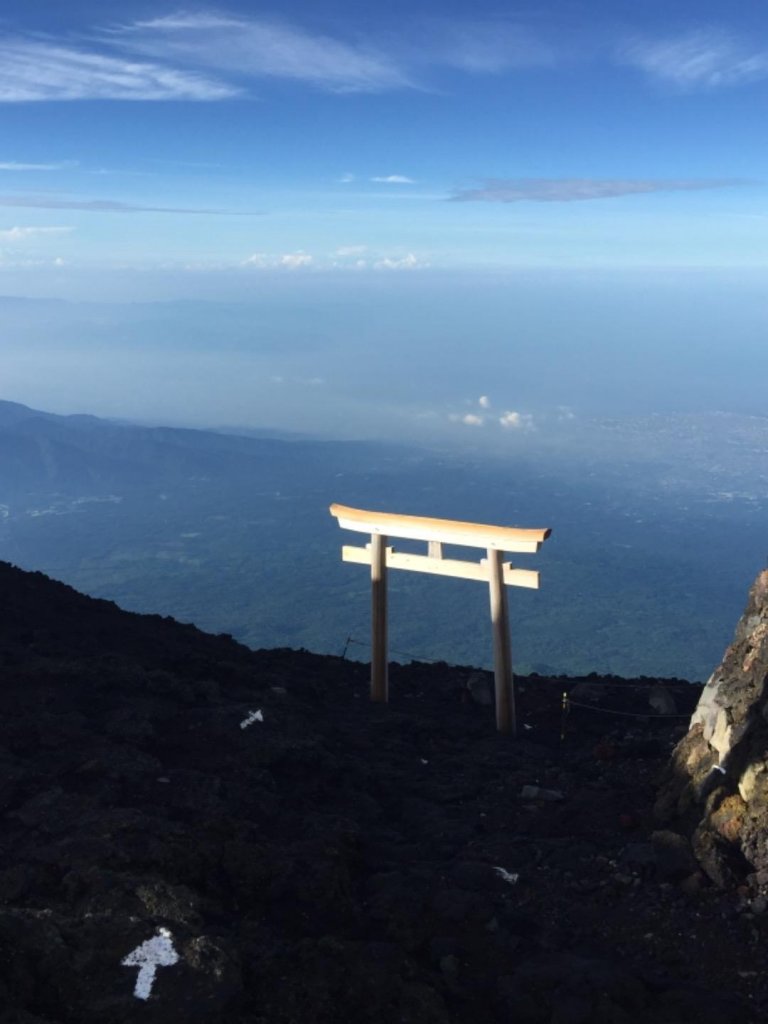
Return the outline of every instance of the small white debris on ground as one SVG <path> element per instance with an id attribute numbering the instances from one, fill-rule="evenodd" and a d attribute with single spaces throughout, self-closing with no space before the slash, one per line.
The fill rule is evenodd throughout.
<path id="1" fill-rule="evenodd" d="M 240 729 L 245 729 L 257 721 L 262 723 L 264 720 L 262 712 L 259 708 L 259 710 L 249 712 L 249 716 L 240 723 Z"/>
<path id="2" fill-rule="evenodd" d="M 134 996 L 139 999 L 147 1000 L 151 993 L 157 969 L 162 966 L 171 966 L 179 962 L 179 956 L 174 948 L 171 933 L 167 928 L 160 928 L 157 935 L 151 939 L 144 942 L 122 959 L 121 966 L 138 966 L 139 970 L 134 990 Z"/>
<path id="3" fill-rule="evenodd" d="M 518 883 L 520 877 L 518 873 L 512 873 L 500 866 L 495 866 L 494 871 L 505 881 L 512 885 L 514 885 Z"/>
<path id="4" fill-rule="evenodd" d="M 554 802 L 564 800 L 562 792 L 558 790 L 548 789 L 535 785 L 524 785 L 521 790 L 520 797 L 525 800 L 538 800 Z"/>

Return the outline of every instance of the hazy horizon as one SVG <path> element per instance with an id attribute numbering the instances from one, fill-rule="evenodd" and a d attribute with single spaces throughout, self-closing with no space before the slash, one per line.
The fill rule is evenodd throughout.
<path id="1" fill-rule="evenodd" d="M 474 5 L 428 0 L 373 9 L 338 0 L 320 6 L 297 0 L 257 11 L 243 0 L 214 5 L 128 0 L 116 14 L 93 0 L 57 5 L 41 0 L 9 0 L 0 29 L 0 295 L 29 301 L 0 301 L 0 395 L 41 408 L 200 426 L 225 424 L 355 437 L 451 441 L 514 446 L 562 418 L 717 410 L 760 414 L 768 323 L 764 106 L 768 74 L 768 16 L 753 5 L 630 3 L 625 0 L 559 0 L 534 8 L 486 0 Z"/>
<path id="2" fill-rule="evenodd" d="M 710 272 L 592 274 L 524 271 L 492 274 L 432 271 L 403 278 L 363 280 L 347 273 L 273 275 L 259 295 L 122 302 L 0 298 L 0 389 L 3 398 L 54 412 L 81 412 L 140 421 L 204 427 L 235 426 L 337 436 L 518 446 L 538 432 L 580 418 L 722 411 L 761 415 L 765 409 L 760 373 L 768 314 L 760 275 L 739 279 Z"/>

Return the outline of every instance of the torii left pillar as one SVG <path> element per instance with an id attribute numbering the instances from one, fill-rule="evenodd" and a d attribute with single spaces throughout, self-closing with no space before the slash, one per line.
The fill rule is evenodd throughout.
<path id="1" fill-rule="evenodd" d="M 371 538 L 372 628 L 371 701 L 388 702 L 388 635 L 387 594 L 387 572 L 386 555 L 387 537 L 374 533 Z"/>

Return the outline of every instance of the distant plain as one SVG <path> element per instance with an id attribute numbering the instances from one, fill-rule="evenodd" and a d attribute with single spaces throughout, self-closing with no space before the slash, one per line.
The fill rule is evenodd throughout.
<path id="1" fill-rule="evenodd" d="M 0 558 L 45 573 L 132 610 L 170 615 L 215 632 L 226 632 L 252 647 L 290 646 L 367 658 L 369 587 L 365 568 L 341 563 L 340 545 L 362 540 L 339 530 L 327 511 L 333 500 L 368 508 L 524 526 L 550 526 L 554 532 L 538 555 L 516 556 L 516 565 L 541 570 L 541 590 L 511 590 L 510 603 L 515 667 L 522 672 L 672 676 L 701 681 L 718 662 L 743 606 L 750 581 L 764 564 L 766 547 L 768 420 L 764 418 L 719 414 L 594 420 L 527 440 L 525 448 L 500 455 L 449 446 L 249 437 L 217 432 L 119 425 L 91 417 L 59 417 L 0 402 Z M 413 657 L 488 666 L 491 654 L 486 589 L 478 583 L 393 572 L 390 577 L 392 657 L 404 662 Z"/>

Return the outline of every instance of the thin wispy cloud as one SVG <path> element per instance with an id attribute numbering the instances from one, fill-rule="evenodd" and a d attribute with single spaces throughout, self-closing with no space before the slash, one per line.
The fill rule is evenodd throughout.
<path id="1" fill-rule="evenodd" d="M 349 245 L 338 247 L 332 255 L 343 258 L 356 257 L 363 255 L 367 250 L 367 246 L 358 244 L 353 245 Z"/>
<path id="2" fill-rule="evenodd" d="M 482 187 L 459 190 L 449 197 L 450 201 L 463 202 L 480 201 L 506 203 L 529 202 L 567 202 L 606 199 L 634 195 L 669 192 L 688 192 L 724 188 L 745 183 L 736 179 L 591 179 L 566 178 L 558 179 L 528 178 L 524 179 L 488 179 Z"/>
<path id="3" fill-rule="evenodd" d="M 545 32 L 540 25 L 505 19 L 415 19 L 396 35 L 366 35 L 336 29 L 324 32 L 278 18 L 201 9 L 100 27 L 92 25 L 63 41 L 40 35 L 0 35 L 0 102 L 97 100 L 142 101 L 217 101 L 258 94 L 260 82 L 292 82 L 334 93 L 378 93 L 397 90 L 440 88 L 445 72 L 499 76 L 532 68 L 555 69 L 574 62 L 611 63 L 636 68 L 650 77 L 685 88 L 708 88 L 738 84 L 768 77 L 768 50 L 719 29 L 699 30 L 662 39 L 633 38 L 620 44 L 583 47 L 563 32 Z"/>
<path id="4" fill-rule="evenodd" d="M 0 250 L 0 265 L 4 269 L 58 268 L 66 267 L 68 264 L 62 257 L 58 257 L 45 259 L 21 258 L 17 255 L 13 253 L 5 253 Z"/>
<path id="5" fill-rule="evenodd" d="M 414 83 L 395 59 L 373 47 L 314 33 L 278 20 L 254 17 L 250 18 L 203 12 L 184 13 L 137 22 L 114 29 L 108 35 L 110 41 L 148 57 L 216 70 L 231 75 L 300 81 L 334 92 L 374 92 L 410 86 Z"/>
<path id="6" fill-rule="evenodd" d="M 685 89 L 708 88 L 735 86 L 768 77 L 768 48 L 757 47 L 724 31 L 711 29 L 692 32 L 684 35 L 657 40 L 636 40 L 619 48 L 618 62 L 637 68 L 652 77 Z"/>
<path id="7" fill-rule="evenodd" d="M 415 180 L 407 176 L 400 174 L 391 174 L 384 176 L 375 176 L 370 179 L 372 182 L 390 184 L 416 184 Z"/>
<path id="8" fill-rule="evenodd" d="M 523 25 L 501 19 L 448 21 L 444 19 L 430 23 L 425 27 L 418 54 L 414 54 L 414 60 L 443 65 L 476 74 L 500 74 L 511 70 L 554 65 L 558 59 L 557 49 Z"/>
<path id="9" fill-rule="evenodd" d="M 114 200 L 104 200 L 70 199 L 47 196 L 28 196 L 0 195 L 0 206 L 21 208 L 77 210 L 101 213 L 147 213 L 218 215 L 227 216 L 231 215 L 246 216 L 257 215 L 249 211 L 232 211 L 211 209 L 156 206 L 132 204 Z"/>
<path id="10" fill-rule="evenodd" d="M 42 164 L 38 163 L 27 163 L 11 161 L 0 162 L 0 171 L 21 172 L 30 172 L 39 171 L 43 172 L 69 169 L 77 166 L 77 162 L 69 161 Z"/>
<path id="11" fill-rule="evenodd" d="M 0 229 L 0 240 L 5 241 L 17 242 L 40 236 L 60 235 L 71 233 L 74 228 L 67 226 L 16 226 L 6 229 Z"/>
<path id="12" fill-rule="evenodd" d="M 87 100 L 164 100 L 215 101 L 251 93 L 260 81 L 273 80 L 299 83 L 335 93 L 376 93 L 395 90 L 429 88 L 430 72 L 448 69 L 473 74 L 493 74 L 556 63 L 555 51 L 528 29 L 503 21 L 432 20 L 383 39 L 337 32 L 320 32 L 274 17 L 240 15 L 204 9 L 90 29 L 64 42 L 40 36 L 0 36 L 0 102 Z"/>
<path id="13" fill-rule="evenodd" d="M 235 86 L 208 78 L 196 72 L 190 72 L 158 64 L 136 61 L 42 41 L 6 38 L 0 41 L 0 102 L 26 102 L 106 99 L 111 100 L 219 100 L 236 95 L 240 90 Z"/>

